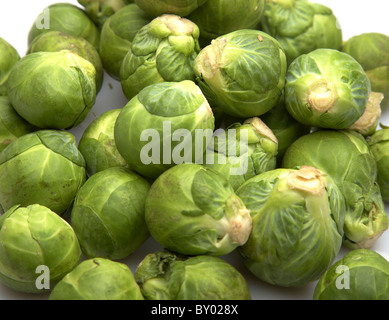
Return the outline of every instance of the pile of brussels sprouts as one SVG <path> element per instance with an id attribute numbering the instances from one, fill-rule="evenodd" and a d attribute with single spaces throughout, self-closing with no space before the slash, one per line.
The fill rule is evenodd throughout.
<path id="1" fill-rule="evenodd" d="M 389 201 L 389 128 L 379 123 L 382 112 L 389 107 L 389 36 L 378 33 L 363 34 L 344 41 L 337 19 L 329 7 L 306 0 L 78 0 L 80 6 L 58 2 L 44 10 L 28 32 L 28 50 L 23 57 L 6 40 L 0 40 L 0 282 L 14 290 L 27 293 L 48 293 L 51 300 L 83 299 L 94 300 L 251 300 L 249 287 L 243 273 L 222 257 L 237 251 L 244 268 L 258 281 L 281 287 L 302 287 L 317 282 L 312 299 L 389 300 L 389 262 L 372 248 L 389 226 L 385 203 Z M 106 111 L 92 122 L 78 140 L 70 131 L 85 121 L 96 102 L 105 76 L 118 81 L 128 102 L 124 107 L 107 105 Z M 162 249 L 155 252 L 142 252 L 143 259 L 133 271 L 124 262 L 149 239 L 153 239 Z M 347 253 L 338 261 L 339 253 L 345 249 Z"/>

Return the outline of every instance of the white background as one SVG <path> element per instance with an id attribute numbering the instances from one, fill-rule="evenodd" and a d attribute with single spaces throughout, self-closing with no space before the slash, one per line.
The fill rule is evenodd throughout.
<path id="1" fill-rule="evenodd" d="M 326 5 L 332 9 L 337 17 L 343 30 L 344 41 L 357 34 L 371 32 L 381 32 L 389 35 L 389 24 L 388 20 L 389 0 L 316 0 L 316 2 Z M 0 0 L 0 36 L 6 40 L 17 49 L 20 55 L 24 56 L 27 49 L 27 39 L 28 33 L 37 16 L 49 5 L 57 2 L 52 0 L 24 0 L 12 1 Z M 282 288 L 269 285 L 262 282 L 249 274 L 241 263 L 240 258 L 236 252 L 222 258 L 232 263 L 247 279 L 253 299 L 257 300 L 278 299 L 311 300 L 316 282 L 302 288 Z M 122 108 L 127 102 L 121 90 L 120 83 L 105 75 L 104 85 L 97 98 L 96 104 L 87 119 L 80 125 L 72 131 L 79 139 L 85 129 L 97 116 L 110 109 Z M 151 239 L 133 254 L 122 262 L 127 263 L 133 271 L 146 254 L 163 249 Z M 0 299 L 47 299 L 47 294 L 32 295 L 19 293 L 11 290 L 0 284 Z M 389 230 L 379 239 L 372 249 L 389 259 Z M 389 125 L 389 109 L 382 115 L 382 123 Z M 66 2 L 79 5 L 76 0 L 70 0 Z M 343 249 L 339 256 L 345 255 L 346 249 Z M 388 213 L 389 213 L 389 205 L 385 205 Z"/>

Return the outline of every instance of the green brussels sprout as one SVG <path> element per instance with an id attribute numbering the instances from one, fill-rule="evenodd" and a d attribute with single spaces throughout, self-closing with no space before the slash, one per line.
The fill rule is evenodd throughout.
<path id="1" fill-rule="evenodd" d="M 100 257 L 115 260 L 126 258 L 148 239 L 149 235 L 144 216 L 145 200 L 151 185 L 146 180 L 137 174 L 123 168 L 110 168 L 97 173 L 88 179 L 78 192 L 71 213 L 71 224 L 75 231 L 80 242 L 81 247 L 85 255 L 90 258 Z"/>
<path id="2" fill-rule="evenodd" d="M 77 126 L 85 119 L 94 105 L 96 98 L 96 71 L 94 66 L 88 61 L 69 51 L 61 51 L 57 52 L 38 52 L 26 55 L 14 67 L 8 79 L 7 86 L 10 101 L 17 112 L 26 120 L 33 125 L 42 129 L 66 129 Z"/>
<path id="3" fill-rule="evenodd" d="M 93 259 L 88 259 L 82 262 L 71 272 L 66 275 L 54 288 L 49 296 L 49 300 L 144 300 L 139 287 L 136 282 L 132 273 L 128 266 L 122 263 L 102 258 L 95 258 Z"/>
<path id="4" fill-rule="evenodd" d="M 278 143 L 277 166 L 281 166 L 283 156 L 290 145 L 295 141 L 302 136 L 307 134 L 311 132 L 311 127 L 304 125 L 296 120 L 291 116 L 287 110 L 285 105 L 284 96 L 282 96 L 277 105 L 265 114 L 261 116 L 261 120 L 266 124 L 273 133 L 277 139 Z"/>
<path id="5" fill-rule="evenodd" d="M 204 255 L 192 257 L 179 255 L 165 250 L 165 251 L 148 254 L 141 262 L 137 268 L 134 275 L 143 295 L 146 300 L 251 300 L 251 295 L 246 281 L 240 272 L 227 262 L 217 257 Z"/>
<path id="6" fill-rule="evenodd" d="M 376 129 L 377 129 L 382 112 L 381 109 L 381 103 L 385 96 L 381 93 L 371 92 L 369 98 L 365 112 L 363 114 L 349 129 L 356 131 L 364 136 L 369 136 L 375 133 Z"/>
<path id="7" fill-rule="evenodd" d="M 145 220 L 152 237 L 166 249 L 185 255 L 201 255 L 206 254 L 218 256 L 228 254 L 246 242 L 251 232 L 251 221 L 250 212 L 246 208 L 242 201 L 235 193 L 227 179 L 217 172 L 199 164 L 190 164 L 184 163 L 171 168 L 159 176 L 152 185 L 146 200 L 145 213 Z"/>
<path id="8" fill-rule="evenodd" d="M 329 176 L 313 167 L 303 166 L 299 169 L 285 169 L 281 168 L 266 172 L 248 180 L 237 190 L 237 194 L 242 200 L 251 213 L 253 224 L 251 235 L 246 243 L 239 250 L 245 265 L 256 277 L 268 283 L 285 287 L 302 287 L 313 281 L 317 280 L 332 263 L 339 253 L 342 243 L 345 201 L 342 194 L 336 184 Z"/>
<path id="9" fill-rule="evenodd" d="M 34 39 L 29 48 L 27 53 L 30 54 L 36 52 L 54 52 L 64 50 L 72 52 L 87 60 L 92 63 L 96 70 L 96 92 L 100 91 L 103 81 L 104 72 L 101 59 L 98 51 L 92 44 L 83 38 L 71 35 L 58 31 L 53 31 L 51 32 L 44 33 Z"/>
<path id="10" fill-rule="evenodd" d="M 92 44 L 97 49 L 99 48 L 100 36 L 100 32 L 98 28 L 82 9 L 70 3 L 57 3 L 49 6 L 39 15 L 29 31 L 28 38 L 28 46 L 30 46 L 34 39 L 40 34 L 52 31 L 60 31 L 74 36 L 78 36 L 84 38 Z"/>
<path id="11" fill-rule="evenodd" d="M 242 118 L 255 117 L 264 114 L 275 106 L 282 94 L 284 88 L 286 71 L 286 58 L 282 48 L 275 39 L 260 31 L 254 30 L 238 30 L 218 38 L 200 52 L 195 61 L 195 70 L 198 83 L 212 106 L 220 107 L 223 112 L 229 115 Z"/>
<path id="12" fill-rule="evenodd" d="M 385 97 L 381 106 L 383 110 L 389 108 L 389 36 L 384 34 L 376 33 L 367 33 L 355 36 L 346 41 L 343 45 L 342 51 L 352 56 L 361 64 L 370 80 L 373 91 L 383 93 Z"/>
<path id="13" fill-rule="evenodd" d="M 0 281 L 7 286 L 17 291 L 29 293 L 43 293 L 49 290 L 78 264 L 81 258 L 81 250 L 76 236 L 71 226 L 54 212 L 43 206 L 35 204 L 25 207 L 17 205 L 13 207 L 0 217 Z M 49 278 L 39 279 L 42 272 L 41 276 L 46 276 Z"/>
<path id="14" fill-rule="evenodd" d="M 366 138 L 368 143 L 370 147 L 371 152 L 375 159 L 377 163 L 377 167 L 378 171 L 377 176 L 377 181 L 379 185 L 383 199 L 384 201 L 389 203 L 389 128 L 382 125 L 383 129 L 377 131 L 372 135 Z"/>
<path id="15" fill-rule="evenodd" d="M 212 111 L 206 99 L 199 88 L 192 81 L 187 80 L 180 82 L 167 82 L 150 85 L 144 89 L 123 108 L 117 119 L 114 130 L 115 143 L 119 152 L 134 171 L 150 178 L 155 178 L 168 169 L 179 163 L 188 162 L 197 162 L 198 158 L 202 157 L 209 143 L 207 137 L 209 132 L 211 137 L 214 129 L 214 119 Z"/>
<path id="16" fill-rule="evenodd" d="M 355 131 L 347 130 L 321 130 L 301 137 L 291 145 L 284 156 L 282 166 L 286 168 L 294 168 L 298 166 L 307 165 L 313 166 L 325 172 L 334 179 L 343 194 L 346 201 L 344 236 L 343 242 L 345 246 L 352 249 L 363 248 L 370 249 L 388 227 L 388 217 L 386 213 L 380 189 L 377 183 L 377 165 L 369 146 L 363 136 Z"/>
<path id="17" fill-rule="evenodd" d="M 349 252 L 341 259 L 329 268 L 322 276 L 315 288 L 313 298 L 315 300 L 389 300 L 389 262 L 381 255 L 374 251 L 366 249 L 358 249 Z"/>
<path id="18" fill-rule="evenodd" d="M 193 12 L 188 18 L 192 21 L 197 24 L 200 29 L 200 34 L 204 41 L 206 42 L 237 30 L 246 29 L 255 29 L 262 17 L 265 7 L 265 0 L 240 0 L 236 1 L 224 0 L 208 0 L 206 3 Z"/>
<path id="19" fill-rule="evenodd" d="M 16 49 L 5 40 L 0 37 L 0 96 L 6 96 L 7 94 L 6 83 L 10 73 L 13 67 L 20 59 L 19 54 Z"/>
<path id="20" fill-rule="evenodd" d="M 143 10 L 148 14 L 153 17 L 157 17 L 166 14 L 174 14 L 183 17 L 187 16 L 209 0 L 135 0 L 135 3 Z"/>
<path id="21" fill-rule="evenodd" d="M 108 18 L 127 5 L 133 2 L 133 0 L 78 0 L 78 3 L 84 7 L 84 11 L 93 22 L 101 29 Z"/>
<path id="22" fill-rule="evenodd" d="M 75 137 L 70 132 L 50 130 L 43 130 L 27 134 L 18 138 L 3 150 L 0 154 L 0 207 L 5 211 L 18 204 L 25 206 L 36 204 L 42 205 L 61 215 L 70 207 L 80 186 L 84 183 L 86 178 L 85 169 L 85 162 L 81 154 L 77 149 Z"/>
<path id="23" fill-rule="evenodd" d="M 112 15 L 104 24 L 101 31 L 100 46 L 100 54 L 105 71 L 113 78 L 120 81 L 120 69 L 124 58 L 130 49 L 131 48 L 131 44 L 136 34 L 141 28 L 149 23 L 151 19 L 148 15 L 135 4 L 129 4 Z"/>
<path id="24" fill-rule="evenodd" d="M 289 67 L 286 80 L 285 93 L 285 97 L 286 107 L 288 111 L 295 119 L 303 124 L 320 128 L 335 129 L 345 129 L 350 127 L 362 116 L 366 109 L 371 89 L 370 82 L 363 69 L 359 63 L 349 55 L 333 49 L 318 49 L 307 54 L 299 56 Z"/>
<path id="25" fill-rule="evenodd" d="M 114 109 L 105 112 L 94 120 L 87 128 L 84 132 L 79 142 L 78 148 L 84 157 L 86 164 L 86 168 L 88 176 L 91 176 L 96 173 L 112 167 L 118 167 L 129 168 L 129 166 L 117 149 L 114 136 L 114 127 L 117 119 L 122 109 Z"/>
<path id="26" fill-rule="evenodd" d="M 277 139 L 271 130 L 258 118 L 252 118 L 240 123 L 236 123 L 228 127 L 226 131 L 223 130 L 221 134 L 216 134 L 215 139 L 215 143 L 208 148 L 206 161 L 205 165 L 219 172 L 228 179 L 234 191 L 247 180 L 263 172 L 276 169 L 276 159 L 278 147 L 278 143 Z"/>
<path id="27" fill-rule="evenodd" d="M 9 98 L 7 97 L 0 96 L 0 152 L 4 150 L 8 145 L 19 137 L 32 132 L 37 129 L 31 125 L 18 115 L 10 103 Z"/>
<path id="28" fill-rule="evenodd" d="M 265 12 L 261 21 L 260 27 L 263 31 L 276 38 L 284 49 L 288 60 L 288 64 L 292 63 L 299 56 L 310 52 L 320 48 L 325 48 L 341 50 L 343 37 L 342 30 L 339 25 L 337 19 L 334 15 L 331 9 L 323 5 L 306 0 L 266 0 Z"/>
<path id="29" fill-rule="evenodd" d="M 188 20 L 175 15 L 167 14 L 157 18 L 139 30 L 133 40 L 129 50 L 122 63 L 120 72 L 121 86 L 126 97 L 130 100 L 135 96 L 144 88 L 154 83 L 167 82 L 178 82 L 186 80 L 196 81 L 193 69 L 194 61 L 201 48 L 198 41 L 199 35 L 199 29 L 195 24 Z"/>

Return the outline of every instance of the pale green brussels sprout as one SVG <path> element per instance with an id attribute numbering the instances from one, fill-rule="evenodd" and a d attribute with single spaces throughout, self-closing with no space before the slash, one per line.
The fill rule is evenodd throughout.
<path id="1" fill-rule="evenodd" d="M 302 287 L 313 281 L 317 280 L 333 262 L 340 250 L 342 243 L 345 204 L 343 196 L 336 184 L 329 176 L 313 167 L 303 166 L 298 169 L 286 169 L 280 168 L 260 174 L 244 183 L 236 192 L 251 212 L 253 224 L 252 232 L 248 240 L 239 250 L 245 265 L 256 277 L 268 283 L 285 287 Z"/>
<path id="2" fill-rule="evenodd" d="M 4 149 L 0 154 L 0 207 L 5 211 L 18 204 L 25 206 L 39 204 L 47 207 L 58 214 L 63 214 L 71 205 L 79 189 L 86 179 L 85 168 L 85 162 L 76 145 L 76 138 L 70 133 L 65 131 L 43 130 L 21 136 Z"/>
<path id="3" fill-rule="evenodd" d="M 114 129 L 116 121 L 122 109 L 114 109 L 105 112 L 94 120 L 87 128 L 84 132 L 79 142 L 78 148 L 84 157 L 86 164 L 86 168 L 88 176 L 91 176 L 96 173 L 112 167 L 120 167 L 129 168 L 129 166 L 117 149 L 114 136 Z"/>
<path id="4" fill-rule="evenodd" d="M 287 66 L 284 51 L 276 40 L 263 32 L 255 30 L 239 30 L 220 37 L 212 41 L 212 44 L 202 49 L 195 61 L 195 70 L 198 84 L 208 99 L 212 107 L 218 107 L 226 114 L 237 117 L 244 118 L 259 116 L 273 108 L 277 103 L 283 92 Z"/>
<path id="5" fill-rule="evenodd" d="M 124 58 L 130 49 L 132 41 L 138 31 L 152 20 L 148 15 L 135 4 L 129 4 L 112 15 L 104 24 L 101 31 L 100 44 L 100 54 L 105 71 L 112 77 L 117 80 L 120 80 L 120 70 L 122 62 Z"/>
<path id="6" fill-rule="evenodd" d="M 203 255 L 207 254 L 217 256 L 228 254 L 246 242 L 251 232 L 251 220 L 250 213 L 242 201 L 235 193 L 228 181 L 220 173 L 199 164 L 188 164 L 184 163 L 171 168 L 159 176 L 152 185 L 146 200 L 145 220 L 152 237 L 166 249 L 185 255 Z"/>
<path id="7" fill-rule="evenodd" d="M 28 45 L 31 45 L 32 41 L 40 34 L 52 31 L 60 31 L 74 36 L 78 36 L 84 38 L 92 44 L 97 49 L 99 48 L 100 36 L 100 32 L 98 28 L 82 9 L 70 3 L 57 3 L 51 5 L 44 9 L 33 24 L 28 35 Z"/>
<path id="8" fill-rule="evenodd" d="M 96 70 L 92 63 L 77 55 L 69 51 L 61 51 L 57 52 L 38 52 L 29 54 L 22 58 L 14 67 L 9 77 L 7 84 L 7 89 L 11 103 L 20 116 L 33 125 L 42 129 L 66 129 L 74 127 L 81 123 L 87 116 L 94 105 L 96 98 Z"/>
<path id="9" fill-rule="evenodd" d="M 103 81 L 104 72 L 102 63 L 98 50 L 89 42 L 81 37 L 74 36 L 58 31 L 53 31 L 51 32 L 44 33 L 34 39 L 29 48 L 27 54 L 38 52 L 53 52 L 65 50 L 76 54 L 92 63 L 96 70 L 96 90 L 100 91 Z"/>
<path id="10" fill-rule="evenodd" d="M 144 88 L 154 83 L 167 82 L 178 82 L 186 80 L 195 80 L 193 68 L 194 61 L 200 50 L 200 46 L 198 41 L 199 35 L 199 28 L 191 21 L 176 15 L 166 14 L 155 19 L 138 31 L 133 40 L 129 50 L 122 63 L 120 72 L 121 86 L 126 97 L 130 100 Z"/>
<path id="11" fill-rule="evenodd" d="M 346 129 L 353 125 L 356 121 L 362 117 L 366 109 L 371 90 L 370 82 L 366 74 L 360 64 L 353 58 L 349 55 L 333 49 L 318 49 L 307 54 L 299 56 L 289 67 L 286 80 L 285 93 L 285 97 L 286 107 L 288 111 L 295 119 L 303 124 L 320 128 L 335 129 Z"/>
<path id="12" fill-rule="evenodd" d="M 132 0 L 78 0 L 78 2 L 84 7 L 84 11 L 95 24 L 101 29 L 108 18 L 127 5 L 135 1 Z"/>
<path id="13" fill-rule="evenodd" d="M 7 97 L 0 96 L 0 152 L 4 150 L 8 145 L 19 137 L 32 132 L 37 129 L 19 116 L 10 103 L 9 98 Z"/>
<path id="14" fill-rule="evenodd" d="M 373 91 L 383 93 L 385 97 L 381 106 L 383 110 L 389 108 L 389 36 L 381 33 L 365 33 L 353 37 L 346 41 L 343 45 L 342 51 L 352 56 L 361 64 L 370 80 Z"/>
<path id="15" fill-rule="evenodd" d="M 380 254 L 374 251 L 366 249 L 358 249 L 349 252 L 329 268 L 322 276 L 315 288 L 313 298 L 315 300 L 389 300 L 389 262 Z"/>
<path id="16" fill-rule="evenodd" d="M 296 120 L 291 116 L 287 110 L 285 105 L 284 96 L 282 96 L 277 105 L 268 112 L 261 116 L 261 120 L 269 127 L 276 137 L 278 141 L 277 166 L 281 166 L 283 156 L 290 145 L 299 138 L 304 135 L 310 133 L 312 127 L 304 125 Z"/>
<path id="17" fill-rule="evenodd" d="M 15 48 L 4 39 L 0 37 L 0 96 L 6 96 L 7 94 L 6 83 L 10 73 L 13 67 L 20 59 L 19 54 Z"/>
<path id="18" fill-rule="evenodd" d="M 341 28 L 338 23 L 337 19 L 330 8 L 323 5 L 306 0 L 266 0 L 265 12 L 261 21 L 260 27 L 263 31 L 276 38 L 284 49 L 288 60 L 288 65 L 299 56 L 310 52 L 320 48 L 327 48 L 341 50 L 343 37 Z"/>
<path id="19" fill-rule="evenodd" d="M 142 177 L 135 173 L 123 168 L 110 168 L 97 173 L 88 179 L 78 192 L 71 211 L 71 223 L 76 233 L 83 251 L 86 256 L 90 258 L 100 257 L 115 260 L 126 258 L 148 239 L 149 235 L 145 221 L 144 214 L 146 197 L 151 185 Z"/>
<path id="20" fill-rule="evenodd" d="M 138 300 L 144 300 L 139 287 L 136 282 L 132 273 L 128 266 L 122 263 L 102 258 L 86 259 L 78 265 L 74 270 L 66 275 L 54 288 L 49 296 L 49 300 Z"/>
<path id="21" fill-rule="evenodd" d="M 371 92 L 367 104 L 365 111 L 363 114 L 349 129 L 356 131 L 364 136 L 369 136 L 375 133 L 376 129 L 377 129 L 382 112 L 381 109 L 381 103 L 385 96 L 381 93 Z"/>
<path id="22" fill-rule="evenodd" d="M 47 292 L 79 263 L 81 256 L 81 250 L 76 236 L 71 226 L 54 212 L 43 206 L 34 204 L 26 207 L 16 205 L 0 217 L 0 281 L 7 286 L 17 291 L 31 293 L 43 293 Z"/>
<path id="23" fill-rule="evenodd" d="M 378 174 L 377 179 L 381 192 L 384 201 L 389 203 L 389 128 L 382 125 L 383 129 L 377 131 L 371 136 L 367 137 L 367 141 L 370 147 L 372 155 L 373 155 L 377 163 Z"/>
<path id="24" fill-rule="evenodd" d="M 214 143 L 209 146 L 207 152 L 207 156 L 205 165 L 219 172 L 228 179 L 234 191 L 247 180 L 259 174 L 276 168 L 276 159 L 278 148 L 278 141 L 273 132 L 258 118 L 252 118 L 240 123 L 236 123 L 230 126 L 225 130 L 215 132 Z"/>
<path id="25" fill-rule="evenodd" d="M 371 248 L 374 244 L 388 228 L 388 217 L 386 213 L 380 189 L 377 183 L 377 165 L 369 146 L 363 136 L 355 131 L 347 130 L 321 130 L 301 137 L 291 145 L 284 156 L 282 166 L 288 168 L 294 168 L 298 166 L 307 165 L 313 166 L 325 172 L 335 180 L 346 200 L 344 235 L 343 243 L 351 249 L 362 248 Z"/>
<path id="26" fill-rule="evenodd" d="M 211 140 L 207 137 L 212 136 L 215 123 L 212 111 L 206 99 L 199 88 L 191 81 L 186 80 L 181 82 L 163 82 L 146 87 L 123 108 L 117 119 L 114 131 L 115 142 L 119 152 L 133 170 L 146 177 L 155 178 L 168 169 L 183 162 L 195 162 L 202 159 L 205 151 Z"/>
<path id="27" fill-rule="evenodd" d="M 193 12 L 188 18 L 192 21 L 197 24 L 200 29 L 200 35 L 203 39 L 205 43 L 220 36 L 230 33 L 237 30 L 246 29 L 255 29 L 262 17 L 265 7 L 265 0 L 239 0 L 235 1 L 227 0 L 208 0 L 198 9 Z"/>
<path id="28" fill-rule="evenodd" d="M 240 272 L 227 262 L 217 257 L 204 255 L 191 257 L 177 254 L 165 250 L 149 254 L 143 259 L 137 268 L 134 275 L 143 295 L 146 300 L 251 300 L 251 295 L 246 281 Z"/>
<path id="29" fill-rule="evenodd" d="M 210 0 L 135 0 L 135 3 L 143 10 L 148 14 L 153 17 L 157 17 L 166 14 L 174 14 L 183 17 L 187 16 L 205 3 Z"/>

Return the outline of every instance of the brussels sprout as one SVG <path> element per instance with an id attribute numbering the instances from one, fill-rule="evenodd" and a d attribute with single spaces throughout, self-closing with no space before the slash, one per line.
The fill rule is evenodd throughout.
<path id="1" fill-rule="evenodd" d="M 294 168 L 298 166 L 307 165 L 313 166 L 325 172 L 334 179 L 344 196 L 346 201 L 345 224 L 343 244 L 351 249 L 362 248 L 370 248 L 388 227 L 388 218 L 386 214 L 382 197 L 377 181 L 377 164 L 364 137 L 355 131 L 345 130 L 322 130 L 303 136 L 293 143 L 284 156 L 282 166 L 288 168 Z"/>
<path id="2" fill-rule="evenodd" d="M 254 275 L 265 282 L 285 287 L 301 287 L 319 278 L 322 274 L 332 263 L 339 253 L 342 243 L 345 201 L 343 196 L 333 180 L 323 172 L 308 166 L 303 166 L 298 169 L 285 169 L 281 168 L 263 173 L 249 180 L 238 189 L 237 193 L 251 213 L 253 224 L 253 228 L 248 241 L 239 250 L 243 258 L 243 262 Z"/>
<path id="3" fill-rule="evenodd" d="M 145 220 L 152 237 L 166 249 L 185 255 L 197 255 L 208 254 L 217 256 L 228 254 L 246 242 L 251 231 L 251 219 L 250 214 L 241 200 L 235 193 L 227 179 L 217 172 L 211 169 L 198 164 L 180 164 L 166 171 L 157 178 L 152 185 L 146 200 Z"/>
<path id="4" fill-rule="evenodd" d="M 276 169 L 276 158 L 278 147 L 278 143 L 277 139 L 271 130 L 258 118 L 252 118 L 240 123 L 236 123 L 228 128 L 220 134 L 216 134 L 215 143 L 208 148 L 206 161 L 205 165 L 219 172 L 228 179 L 234 191 L 247 180 L 263 172 Z"/>
<path id="5" fill-rule="evenodd" d="M 373 91 L 383 93 L 385 97 L 381 106 L 383 110 L 389 108 L 389 36 L 378 33 L 366 33 L 355 36 L 346 41 L 343 45 L 342 51 L 351 55 L 361 64 L 370 80 Z"/>
<path id="6" fill-rule="evenodd" d="M 288 60 L 288 64 L 292 63 L 299 56 L 310 52 L 320 48 L 326 48 L 340 50 L 342 46 L 343 35 L 337 20 L 331 9 L 323 5 L 306 0 L 266 0 L 265 12 L 261 21 L 260 27 L 263 31 L 276 38 L 284 49 Z"/>
<path id="7" fill-rule="evenodd" d="M 93 259 L 88 259 L 82 262 L 71 272 L 66 275 L 54 288 L 49 297 L 50 300 L 144 300 L 139 287 L 136 283 L 133 275 L 130 269 L 125 264 L 118 262 L 102 258 L 97 258 Z"/>
<path id="8" fill-rule="evenodd" d="M 366 109 L 371 89 L 370 82 L 363 69 L 359 63 L 349 55 L 333 49 L 319 49 L 299 57 L 290 65 L 287 75 L 285 90 L 285 99 L 287 110 L 295 119 L 303 124 L 320 128 L 337 129 L 344 129 L 348 128 L 352 125 L 362 116 Z"/>
<path id="9" fill-rule="evenodd" d="M 0 207 L 5 211 L 18 204 L 24 206 L 39 204 L 47 207 L 58 214 L 63 214 L 71 205 L 79 188 L 85 181 L 85 162 L 81 154 L 77 149 L 75 137 L 70 133 L 64 131 L 44 130 L 28 134 L 18 138 L 3 150 L 0 154 Z"/>
<path id="10" fill-rule="evenodd" d="M 265 114 L 261 116 L 261 119 L 272 131 L 276 137 L 278 142 L 277 166 L 281 166 L 283 156 L 290 145 L 295 141 L 302 136 L 307 134 L 311 132 L 311 127 L 304 125 L 296 120 L 291 116 L 287 110 L 285 104 L 284 97 L 283 95 L 275 107 Z"/>
<path id="11" fill-rule="evenodd" d="M 175 15 L 166 14 L 157 18 L 139 30 L 135 36 L 131 45 L 130 49 L 122 62 L 120 74 L 121 84 L 125 96 L 130 100 L 144 88 L 151 84 L 163 82 L 179 82 L 185 80 L 195 80 L 193 68 L 194 61 L 200 50 L 200 46 L 198 41 L 199 33 L 199 29 L 195 24 L 188 20 Z"/>
<path id="12" fill-rule="evenodd" d="M 251 300 L 251 295 L 245 278 L 231 265 L 227 262 L 217 257 L 204 255 L 192 257 L 178 255 L 172 252 L 166 251 L 148 254 L 139 265 L 134 275 L 136 280 L 140 287 L 142 293 L 146 300 Z"/>
<path id="13" fill-rule="evenodd" d="M 0 96 L 0 152 L 4 150 L 8 145 L 19 137 L 32 132 L 37 129 L 31 125 L 18 115 L 10 103 L 9 98 Z"/>
<path id="14" fill-rule="evenodd" d="M 265 7 L 265 0 L 239 0 L 235 1 L 225 0 L 208 0 L 206 3 L 192 13 L 188 18 L 192 21 L 197 24 L 200 29 L 200 34 L 204 41 L 208 41 L 237 30 L 246 29 L 255 29 L 262 17 Z"/>
<path id="15" fill-rule="evenodd" d="M 81 247 L 85 255 L 90 258 L 100 257 L 115 260 L 125 258 L 135 251 L 149 236 L 144 217 L 145 200 L 150 187 L 149 183 L 143 178 L 137 174 L 123 168 L 110 168 L 97 173 L 88 179 L 78 192 L 71 213 L 71 224 L 75 231 L 80 242 Z"/>
<path id="16" fill-rule="evenodd" d="M 349 129 L 356 131 L 364 136 L 369 136 L 373 134 L 376 130 L 382 113 L 381 110 L 381 103 L 384 98 L 382 93 L 371 92 L 369 98 L 365 112 L 363 114 Z"/>
<path id="17" fill-rule="evenodd" d="M 259 116 L 267 112 L 275 106 L 282 94 L 285 82 L 286 68 L 286 59 L 282 48 L 275 39 L 259 31 L 253 30 L 239 30 L 218 38 L 200 52 L 195 61 L 195 71 L 199 85 L 208 99 L 212 107 L 217 106 L 225 113 L 236 117 L 245 118 Z"/>
<path id="18" fill-rule="evenodd" d="M 127 5 L 133 2 L 133 0 L 78 0 L 78 2 L 84 7 L 84 11 L 95 24 L 101 29 L 108 18 Z"/>
<path id="19" fill-rule="evenodd" d="M 50 289 L 78 264 L 81 258 L 81 250 L 76 236 L 71 226 L 54 212 L 43 206 L 34 204 L 26 207 L 16 206 L 13 207 L 0 217 L 0 281 L 4 284 L 13 289 L 18 291 L 30 293 L 41 293 L 46 292 Z M 42 272 L 50 278 L 43 281 L 39 278 Z"/>
<path id="20" fill-rule="evenodd" d="M 135 0 L 135 3 L 143 10 L 148 14 L 153 17 L 157 17 L 166 14 L 174 14 L 183 17 L 187 16 L 209 0 Z"/>
<path id="21" fill-rule="evenodd" d="M 6 82 L 13 67 L 20 59 L 19 54 L 16 49 L 5 40 L 0 37 L 0 96 L 7 96 Z"/>
<path id="22" fill-rule="evenodd" d="M 37 127 L 44 129 L 66 129 L 77 126 L 86 118 L 94 104 L 96 99 L 96 71 L 93 65 L 88 61 L 69 51 L 61 51 L 57 52 L 38 52 L 27 55 L 18 62 L 13 69 L 9 77 L 7 85 L 8 92 L 11 103 L 17 112 L 27 121 Z"/>
<path id="23" fill-rule="evenodd" d="M 379 130 L 372 135 L 367 137 L 367 141 L 370 147 L 372 153 L 377 163 L 378 174 L 377 179 L 381 192 L 384 201 L 389 203 L 389 128 L 385 127 L 382 124 L 383 129 Z"/>
<path id="24" fill-rule="evenodd" d="M 382 256 L 378 253 L 374 251 L 366 249 L 357 249 L 349 252 L 341 259 L 329 268 L 322 276 L 315 288 L 313 298 L 315 300 L 389 300 L 389 262 Z"/>
<path id="25" fill-rule="evenodd" d="M 58 31 L 53 31 L 51 32 L 44 33 L 34 39 L 29 48 L 28 54 L 36 52 L 54 52 L 64 50 L 72 52 L 87 60 L 92 63 L 96 70 L 96 83 L 97 91 L 100 91 L 103 81 L 104 72 L 101 59 L 99 53 L 92 44 L 83 38 L 74 36 Z"/>
<path id="26" fill-rule="evenodd" d="M 155 178 L 168 169 L 177 164 L 185 162 L 196 162 L 198 158 L 202 157 L 209 143 L 207 137 L 208 131 L 212 137 L 214 126 L 214 119 L 212 111 L 201 91 L 192 81 L 185 80 L 181 82 L 167 82 L 151 85 L 145 88 L 124 107 L 118 117 L 115 125 L 114 134 L 117 149 L 133 170 L 149 178 Z"/>
<path id="27" fill-rule="evenodd" d="M 120 70 L 122 62 L 124 58 L 130 49 L 133 40 L 136 34 L 140 29 L 151 21 L 151 18 L 146 15 L 136 4 L 129 4 L 110 17 L 104 24 L 102 28 L 100 42 L 100 54 L 105 71 L 112 77 L 117 80 L 120 80 Z"/>
<path id="28" fill-rule="evenodd" d="M 129 166 L 117 149 L 114 136 L 114 127 L 118 116 L 122 109 L 114 109 L 105 112 L 93 121 L 84 132 L 80 140 L 78 147 L 84 158 L 86 163 L 86 168 L 88 176 L 91 176 L 96 173 L 112 167 L 120 167 L 129 168 Z"/>
<path id="29" fill-rule="evenodd" d="M 100 31 L 90 18 L 85 13 L 81 8 L 69 3 L 57 3 L 49 6 L 39 15 L 29 31 L 28 38 L 28 46 L 30 46 L 33 40 L 40 34 L 52 31 L 60 31 L 74 36 L 78 36 L 86 39 L 97 49 L 99 48 L 100 36 Z"/>

